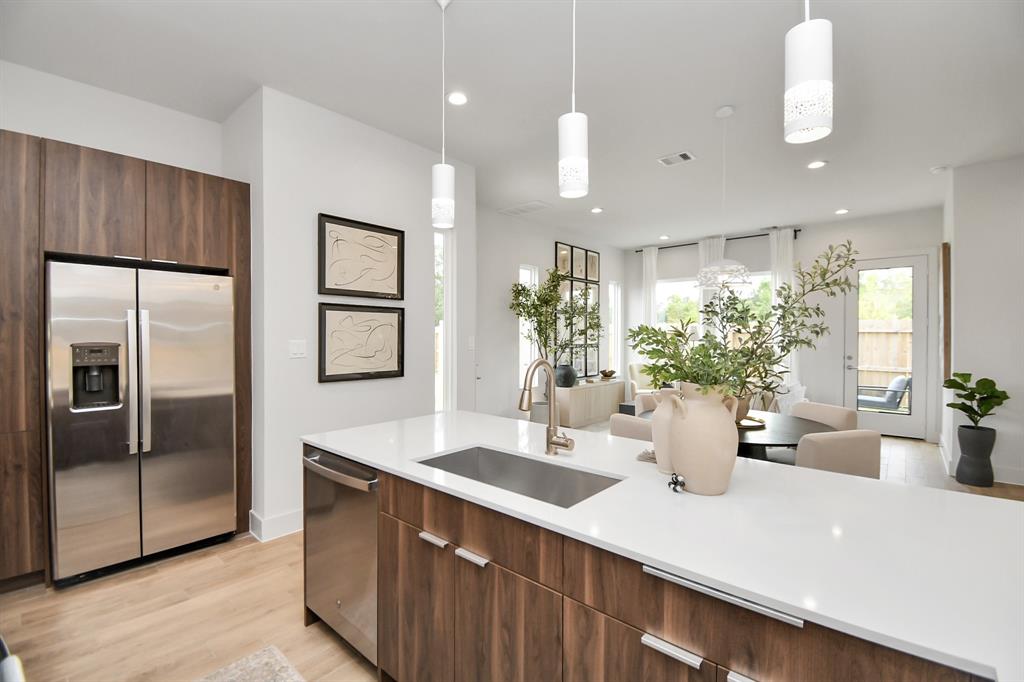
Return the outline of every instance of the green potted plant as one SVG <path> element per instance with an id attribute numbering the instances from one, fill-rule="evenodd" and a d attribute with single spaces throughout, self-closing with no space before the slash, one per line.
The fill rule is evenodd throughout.
<path id="1" fill-rule="evenodd" d="M 794 271 L 794 284 L 782 284 L 775 292 L 775 303 L 766 308 L 759 308 L 728 284 L 716 290 L 701 311 L 705 334 L 697 341 L 685 328 L 661 329 L 642 325 L 630 331 L 629 337 L 634 349 L 651 361 L 641 370 L 656 381 L 693 383 L 698 385 L 703 393 L 714 391 L 735 395 L 739 399 L 738 420 L 746 416 L 751 396 L 759 392 L 773 395 L 786 379 L 785 360 L 798 348 L 814 348 L 817 340 L 830 332 L 823 320 L 825 313 L 820 303 L 812 302 L 818 296 L 834 297 L 853 288 L 847 273 L 856 261 L 852 242 L 830 246 L 805 269 L 798 264 Z"/>
<path id="2" fill-rule="evenodd" d="M 971 424 L 958 426 L 958 438 L 960 453 L 955 476 L 957 481 L 969 485 L 991 487 L 995 479 L 990 457 L 997 437 L 995 429 L 978 425 L 982 419 L 992 414 L 995 408 L 1004 404 L 1010 397 L 1007 392 L 998 388 L 995 381 L 989 378 L 980 378 L 972 385 L 972 373 L 955 373 L 944 382 L 942 387 L 954 390 L 959 401 L 947 403 L 946 406 L 958 410 L 967 416 Z"/>
<path id="3" fill-rule="evenodd" d="M 571 357 L 574 346 L 584 343 L 586 339 L 598 339 L 603 333 L 600 315 L 599 304 L 590 302 L 587 288 L 575 295 L 564 295 L 563 284 L 571 285 L 570 276 L 553 269 L 548 271 L 545 280 L 536 286 L 517 283 L 512 286 L 510 308 L 515 315 L 527 323 L 526 336 L 535 346 L 539 357 L 543 358 L 556 368 L 556 385 L 567 388 L 576 384 L 577 376 L 573 367 L 563 362 Z"/>

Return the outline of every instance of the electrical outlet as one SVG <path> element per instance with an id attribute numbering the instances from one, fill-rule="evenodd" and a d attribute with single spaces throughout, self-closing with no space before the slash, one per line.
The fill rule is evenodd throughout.
<path id="1" fill-rule="evenodd" d="M 306 339 L 300 339 L 298 340 L 289 340 L 288 344 L 289 356 L 290 359 L 298 359 L 307 357 L 306 344 Z"/>

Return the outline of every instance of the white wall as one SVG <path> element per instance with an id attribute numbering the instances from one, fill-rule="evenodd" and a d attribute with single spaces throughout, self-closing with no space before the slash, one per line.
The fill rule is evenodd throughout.
<path id="1" fill-rule="evenodd" d="M 265 87 L 225 123 L 225 163 L 232 170 L 260 175 L 249 180 L 253 184 L 254 418 L 254 496 L 252 526 L 263 540 L 301 528 L 301 467 L 299 437 L 303 434 L 433 412 L 433 230 L 430 224 L 430 168 L 438 154 L 338 114 Z M 405 301 L 382 304 L 405 308 L 405 374 L 403 378 L 318 384 L 317 379 L 317 300 L 381 305 L 381 301 L 316 295 L 316 219 L 321 212 L 402 229 L 406 232 Z M 458 346 L 465 350 L 475 327 L 475 266 L 466 256 L 475 248 L 475 178 L 473 168 L 456 162 L 456 210 Z M 288 340 L 306 339 L 308 355 L 305 359 L 288 359 Z M 458 372 L 460 388 L 472 374 L 472 354 L 463 351 Z M 472 394 L 457 397 L 459 406 L 472 408 Z M 253 147 L 261 147 L 261 160 L 253 160 Z"/>
<path id="2" fill-rule="evenodd" d="M 1012 159 L 981 163 L 953 169 L 952 196 L 947 209 L 952 231 L 952 371 L 972 373 L 976 377 L 993 377 L 1012 399 L 981 423 L 998 431 L 992 459 L 997 481 L 1024 484 L 1024 329 L 1024 193 L 1024 155 Z M 943 408 L 944 429 L 953 447 L 949 448 L 954 468 L 960 452 L 951 426 L 970 422 L 953 411 Z"/>
<path id="3" fill-rule="evenodd" d="M 803 226 L 795 245 L 796 260 L 806 266 L 829 245 L 851 239 L 862 260 L 899 253 L 928 253 L 929 259 L 928 316 L 930 327 L 928 350 L 929 389 L 926 396 L 926 440 L 938 442 L 941 418 L 939 409 L 941 369 L 938 340 L 940 335 L 937 249 L 942 242 L 943 226 L 942 208 L 936 207 Z M 825 322 L 832 332 L 818 341 L 816 350 L 799 350 L 799 368 L 801 383 L 807 386 L 807 399 L 834 404 L 843 404 L 845 372 L 845 301 L 843 297 L 829 298 L 823 296 L 818 300 L 826 312 Z"/>
<path id="4" fill-rule="evenodd" d="M 517 378 L 518 360 L 518 320 L 508 308 L 512 284 L 518 281 L 519 265 L 534 265 L 539 269 L 541 277 L 554 266 L 555 241 L 560 241 L 601 253 L 601 287 L 600 296 L 602 320 L 607 330 L 608 283 L 612 281 L 624 284 L 624 255 L 622 250 L 590 239 L 584 234 L 565 229 L 554 229 L 521 219 L 500 214 L 492 209 L 480 206 L 478 210 L 477 248 L 477 377 L 477 411 L 512 417 L 523 415 L 516 408 L 522 377 Z M 607 338 L 602 338 L 601 346 L 602 367 L 607 356 Z"/>
<path id="5" fill-rule="evenodd" d="M 4 61 L 0 61 L 0 128 L 123 154 L 222 176 L 221 124 L 120 94 Z"/>

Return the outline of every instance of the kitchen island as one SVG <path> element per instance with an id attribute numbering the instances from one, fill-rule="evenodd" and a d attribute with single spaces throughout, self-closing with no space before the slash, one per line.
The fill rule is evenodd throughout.
<path id="1" fill-rule="evenodd" d="M 942 490 L 915 487 L 739 458 L 728 492 L 718 498 L 671 492 L 653 465 L 635 460 L 644 443 L 590 432 L 571 431 L 576 450 L 546 457 L 544 425 L 468 412 L 448 412 L 306 436 L 304 443 L 382 471 L 380 541 L 381 669 L 392 677 L 471 679 L 472 666 L 457 658 L 432 676 L 394 661 L 396 656 L 444 659 L 460 627 L 483 633 L 500 613 L 519 620 L 518 650 L 526 665 L 549 667 L 569 679 L 614 678 L 611 666 L 623 660 L 636 661 L 635 679 L 787 679 L 830 676 L 1024 680 L 1024 504 Z M 566 508 L 422 464 L 421 459 L 480 445 L 622 480 Z M 492 601 L 461 612 L 449 602 L 455 581 L 465 574 L 467 580 L 483 580 L 474 593 Z M 402 585 L 426 596 L 427 603 L 399 614 L 405 595 L 388 594 Z M 666 673 L 650 655 L 679 663 L 694 674 L 683 678 Z M 485 579 L 464 572 L 488 565 L 501 572 Z M 417 615 L 433 619 L 419 638 L 411 624 Z M 456 614 L 479 614 L 478 623 L 468 623 Z M 482 644 L 473 660 L 490 655 Z M 514 656 L 499 665 L 516 667 Z M 415 577 L 401 564 L 407 558 Z M 394 639 L 405 638 L 400 653 Z"/>

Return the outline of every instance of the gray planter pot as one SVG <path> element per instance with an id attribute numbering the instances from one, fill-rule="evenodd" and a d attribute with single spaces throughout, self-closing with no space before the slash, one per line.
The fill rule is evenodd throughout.
<path id="1" fill-rule="evenodd" d="M 992 487 L 994 480 L 994 474 L 991 462 L 991 454 L 994 446 L 996 435 L 996 430 L 988 427 L 977 427 L 970 425 L 960 425 L 958 429 L 958 439 L 960 447 L 960 457 L 958 461 L 955 478 L 958 482 L 968 485 L 987 487 Z"/>
<path id="2" fill-rule="evenodd" d="M 557 366 L 555 369 L 555 384 L 559 387 L 568 388 L 575 385 L 578 377 L 574 368 L 569 365 L 562 364 Z"/>

